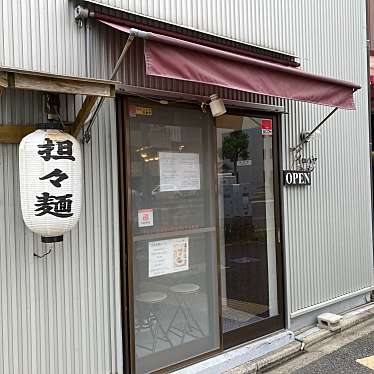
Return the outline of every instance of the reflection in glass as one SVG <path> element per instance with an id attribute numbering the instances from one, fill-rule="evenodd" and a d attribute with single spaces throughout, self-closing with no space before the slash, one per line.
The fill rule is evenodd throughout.
<path id="1" fill-rule="evenodd" d="M 228 115 L 217 118 L 217 133 L 219 201 L 220 241 L 221 256 L 222 304 L 223 331 L 228 332 L 254 323 L 278 314 L 277 295 L 274 211 L 273 178 L 272 137 L 268 131 L 264 136 L 261 128 L 263 120 L 256 118 Z"/>
<path id="2" fill-rule="evenodd" d="M 216 240 L 212 168 L 212 126 L 211 117 L 198 110 L 162 106 L 134 101 L 129 106 L 131 174 L 132 247 L 136 373 L 153 371 L 174 364 L 219 347 L 219 329 L 218 290 L 216 268 Z"/>

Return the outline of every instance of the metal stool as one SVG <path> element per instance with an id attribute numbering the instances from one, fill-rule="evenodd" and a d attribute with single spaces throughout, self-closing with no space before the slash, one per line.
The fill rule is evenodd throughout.
<path id="1" fill-rule="evenodd" d="M 171 287 L 168 289 L 175 295 L 178 305 L 178 306 L 172 319 L 167 330 L 167 334 L 171 332 L 181 338 L 181 343 L 183 343 L 186 336 L 187 335 L 197 338 L 199 337 L 194 334 L 194 331 L 198 332 L 201 336 L 201 337 L 205 336 L 204 332 L 197 321 L 193 315 L 190 307 L 188 303 L 188 296 L 196 293 L 200 290 L 200 286 L 196 284 L 188 283 L 183 284 L 179 284 Z M 184 324 L 182 329 L 178 327 L 174 324 L 177 317 L 179 313 L 184 317 Z M 175 332 L 176 329 L 179 333 Z"/>
<path id="2" fill-rule="evenodd" d="M 139 333 L 143 328 L 149 329 L 152 335 L 152 349 L 138 344 L 139 347 L 152 351 L 153 354 L 156 349 L 156 345 L 158 340 L 162 340 L 169 343 L 172 348 L 173 345 L 164 329 L 161 324 L 158 316 L 161 303 L 167 299 L 167 294 L 163 292 L 147 292 L 137 295 L 135 298 L 138 303 L 144 304 L 145 313 L 141 313 L 141 319 L 135 327 L 136 333 Z M 161 331 L 162 335 L 159 335 L 159 331 Z"/>

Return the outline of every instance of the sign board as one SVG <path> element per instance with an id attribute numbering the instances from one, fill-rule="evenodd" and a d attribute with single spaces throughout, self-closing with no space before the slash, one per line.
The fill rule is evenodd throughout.
<path id="1" fill-rule="evenodd" d="M 288 170 L 284 170 L 283 173 L 283 184 L 286 185 L 311 185 L 311 172 L 309 171 L 302 171 Z"/>
<path id="2" fill-rule="evenodd" d="M 263 136 L 271 136 L 272 134 L 272 119 L 262 119 L 261 122 L 261 132 Z"/>
<path id="3" fill-rule="evenodd" d="M 173 191 L 177 191 L 200 190 L 200 172 L 199 153 L 162 152 L 159 152 L 160 183 L 160 192 Z"/>
<path id="4" fill-rule="evenodd" d="M 148 107 L 143 107 L 132 105 L 130 105 L 129 108 L 129 117 L 146 116 L 152 116 L 152 108 Z"/>
<path id="5" fill-rule="evenodd" d="M 182 271 L 185 271 L 189 269 L 189 237 L 180 238 L 150 242 L 148 243 L 149 255 L 149 270 L 148 272 L 149 278 Z"/>
<path id="6" fill-rule="evenodd" d="M 142 210 L 138 210 L 138 227 L 149 227 L 154 225 L 153 218 L 153 209 L 140 209 Z"/>
<path id="7" fill-rule="evenodd" d="M 252 164 L 252 160 L 250 159 L 246 159 L 248 160 L 241 160 L 237 161 L 237 166 L 251 166 Z"/>

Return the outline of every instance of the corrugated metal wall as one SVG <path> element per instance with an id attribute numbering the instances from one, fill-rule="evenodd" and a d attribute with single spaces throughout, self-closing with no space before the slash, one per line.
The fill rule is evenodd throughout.
<path id="1" fill-rule="evenodd" d="M 65 0 L 52 1 L 44 0 L 31 0 L 27 1 L 17 0 L 0 0 L 0 65 L 22 68 L 32 70 L 46 71 L 59 74 L 76 75 L 86 76 L 85 34 L 77 25 L 73 16 L 74 5 L 73 1 Z"/>
<path id="2" fill-rule="evenodd" d="M 356 95 L 357 111 L 338 111 L 322 129 L 322 136 L 319 141 L 307 145 L 305 154 L 319 158 L 313 176 L 313 187 L 284 189 L 284 219 L 289 311 L 294 313 L 309 307 L 368 287 L 373 285 L 373 258 L 371 224 L 371 193 L 370 186 L 368 92 L 367 79 L 366 10 L 365 1 L 291 1 L 201 1 L 102 1 L 102 3 L 124 8 L 133 12 L 247 42 L 289 52 L 299 57 L 303 70 L 360 83 L 363 87 Z M 314 105 L 290 102 L 282 123 L 284 169 L 291 166 L 289 147 L 297 144 L 300 131 L 314 128 L 332 109 Z M 141 41 L 132 50 L 126 62 L 126 71 L 119 77 L 128 84 L 207 95 L 216 89 L 176 81 L 144 76 Z M 91 27 L 97 29 L 108 45 L 123 45 L 124 37 L 92 22 Z M 220 96 L 241 100 L 264 102 L 264 97 L 220 89 Z M 118 56 L 119 50 L 109 52 Z M 276 103 L 266 98 L 266 103 Z M 205 18 L 203 14 L 214 15 Z"/>
<path id="3" fill-rule="evenodd" d="M 112 99 L 106 103 L 95 126 L 91 143 L 83 147 L 84 167 L 82 213 L 78 227 L 64 237 L 63 245 L 58 245 L 55 252 L 42 259 L 33 257 L 34 252 L 42 254 L 43 250 L 40 239 L 25 227 L 21 216 L 18 171 L 18 145 L 0 145 L 0 255 L 0 374 L 70 374 L 93 373 L 97 374 L 122 372 L 120 311 L 119 298 L 119 257 L 117 160 L 114 103 Z M 7 90 L 0 98 L 0 123 L 33 123 L 42 122 L 43 107 L 41 94 Z M 62 119 L 72 120 L 75 107 L 73 98 L 66 101 L 62 100 Z"/>
<path id="4" fill-rule="evenodd" d="M 313 174 L 312 187 L 307 189 L 300 188 L 284 190 L 285 239 L 288 263 L 287 268 L 290 291 L 290 311 L 294 313 L 308 307 L 373 285 L 373 258 L 372 235 L 369 142 L 369 129 L 367 67 L 366 22 L 365 1 L 350 2 L 320 1 L 315 2 L 301 1 L 295 6 L 293 16 L 295 20 L 293 24 L 294 30 L 302 30 L 302 32 L 289 33 L 294 48 L 302 58 L 302 67 L 308 70 L 356 82 L 363 86 L 355 95 L 357 110 L 352 112 L 339 110 L 321 130 L 321 139 L 307 146 L 307 154 L 318 157 L 316 170 Z M 290 165 L 288 149 L 296 144 L 300 131 L 314 126 L 332 109 L 290 102 L 288 119 L 284 120 L 283 153 L 286 167 Z M 345 34 L 344 39 L 338 36 Z"/>
<path id="5" fill-rule="evenodd" d="M 366 69 L 366 37 L 365 0 L 352 1 L 348 0 L 283 0 L 199 0 L 104 0 L 100 2 L 159 19 L 242 41 L 299 55 L 302 69 L 360 83 L 364 87 L 356 94 L 357 112 L 339 111 L 322 130 L 321 141 L 308 145 L 310 154 L 319 157 L 311 188 L 284 190 L 285 243 L 290 311 L 295 312 L 307 307 L 372 285 L 372 250 L 368 144 L 368 123 Z M 32 253 L 40 248 L 39 242 L 23 225 L 19 207 L 17 146 L 0 145 L 0 174 L 5 183 L 0 183 L 0 216 L 4 223 L 0 228 L 0 374 L 91 373 L 121 372 L 118 219 L 117 169 L 114 104 L 109 100 L 94 127 L 93 141 L 84 150 L 84 209 L 79 227 L 66 237 L 63 248 L 43 260 L 35 260 Z M 73 19 L 73 2 L 68 0 L 49 1 L 45 0 L 0 0 L 0 64 L 63 74 L 77 74 L 106 78 L 118 52 L 123 37 L 91 22 L 89 30 L 79 29 Z M 329 112 L 327 108 L 291 102 L 283 121 L 283 158 L 285 167 L 289 165 L 288 147 L 295 144 L 300 130 L 312 127 Z M 40 95 L 12 93 L 13 97 L 0 96 L 0 123 L 40 121 Z M 128 60 L 130 69 L 124 73 L 127 83 L 160 88 L 158 82 L 149 77 L 146 83 L 135 59 L 140 50 L 137 44 Z M 163 89 L 209 94 L 209 87 L 202 91 L 191 85 L 163 81 Z M 263 99 L 227 90 L 220 93 L 241 100 Z"/>

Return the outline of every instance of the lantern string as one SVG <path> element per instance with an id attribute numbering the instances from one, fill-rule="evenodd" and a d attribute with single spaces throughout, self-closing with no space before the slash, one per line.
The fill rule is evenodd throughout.
<path id="1" fill-rule="evenodd" d="M 33 253 L 34 256 L 40 259 L 43 258 L 51 253 L 53 249 L 54 250 L 55 249 L 55 245 L 52 246 L 54 247 L 50 247 L 50 250 L 44 254 L 42 255 L 38 255 L 37 253 Z"/>

